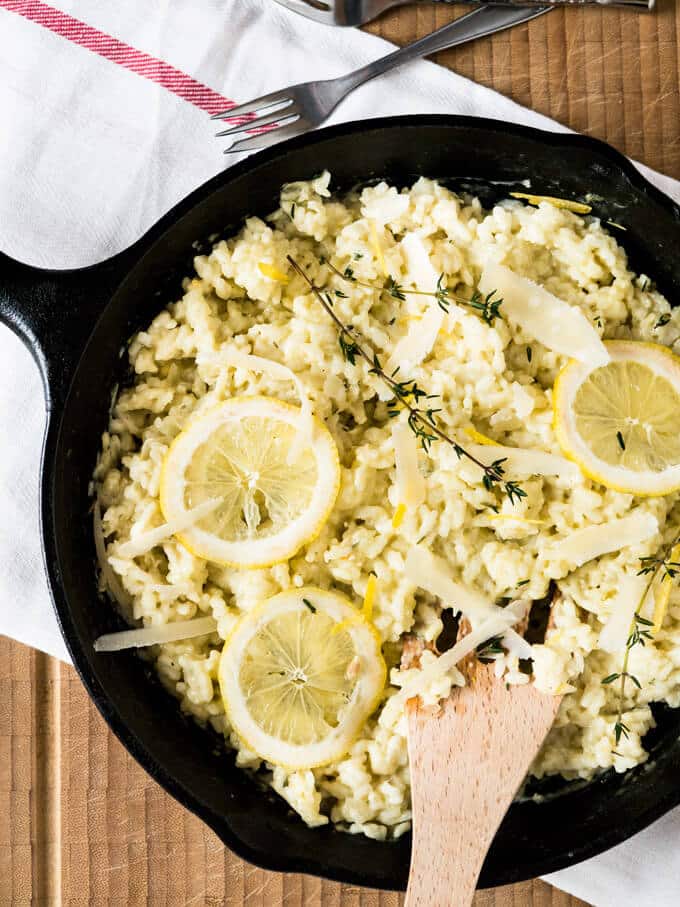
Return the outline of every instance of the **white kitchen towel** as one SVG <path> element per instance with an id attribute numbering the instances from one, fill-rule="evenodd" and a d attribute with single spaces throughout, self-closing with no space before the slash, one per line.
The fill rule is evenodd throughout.
<path id="1" fill-rule="evenodd" d="M 59 0 L 57 9 L 38 0 L 0 0 L 0 250 L 32 264 L 54 268 L 77 267 L 98 261 L 129 245 L 178 200 L 229 163 L 206 112 L 220 109 L 222 97 L 240 102 L 297 81 L 339 75 L 389 51 L 387 43 L 363 32 L 331 29 L 300 18 L 268 0 L 125 0 L 109 4 L 80 0 Z M 51 608 L 39 553 L 38 478 L 43 412 L 40 382 L 29 354 L 9 331 L 0 328 L 0 430 L 6 440 L 0 454 L 0 489 L 3 517 L 0 526 L 0 632 L 67 659 Z M 680 814 L 676 812 L 622 846 L 598 858 L 551 877 L 550 881 L 600 907 L 674 907 L 680 903 Z M 385 115 L 429 112 L 487 116 L 555 130 L 563 127 L 497 94 L 430 63 L 418 62 L 362 87 L 340 106 L 330 122 Z M 650 179 L 680 202 L 680 183 L 642 168 Z"/>

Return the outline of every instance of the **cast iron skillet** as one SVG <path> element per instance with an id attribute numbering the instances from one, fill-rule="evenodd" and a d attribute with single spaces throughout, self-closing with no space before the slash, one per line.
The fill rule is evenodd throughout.
<path id="1" fill-rule="evenodd" d="M 240 856 L 269 869 L 304 872 L 374 887 L 404 888 L 407 876 L 410 842 L 382 843 L 325 829 L 309 830 L 283 803 L 234 766 L 232 756 L 221 751 L 215 739 L 182 717 L 175 701 L 148 677 L 144 663 L 133 654 L 97 655 L 92 648 L 94 637 L 121 626 L 112 609 L 97 600 L 88 487 L 115 382 L 125 377 L 125 357 L 120 354 L 129 337 L 179 294 L 179 279 L 190 272 L 197 241 L 237 229 L 246 215 L 273 211 L 282 182 L 308 178 L 325 168 L 332 170 L 334 187 L 341 190 L 382 177 L 402 185 L 423 174 L 478 193 L 488 205 L 529 179 L 534 192 L 581 199 L 589 193 L 596 214 L 625 228 L 614 233 L 628 251 L 633 268 L 651 275 L 670 300 L 680 297 L 680 209 L 648 184 L 622 156 L 604 144 L 579 136 L 546 133 L 489 120 L 437 115 L 376 120 L 339 126 L 297 138 L 256 155 L 214 178 L 171 211 L 134 246 L 109 261 L 78 271 L 39 271 L 0 255 L 0 319 L 16 331 L 33 352 L 43 377 L 48 413 L 42 468 L 42 527 L 45 565 L 63 634 L 83 682 L 110 727 L 155 780 L 202 819 Z M 648 736 L 650 762 L 623 776 L 607 774 L 587 786 L 555 782 L 541 786 L 541 802 L 525 798 L 512 806 L 495 839 L 482 872 L 481 885 L 492 886 L 530 878 L 587 858 L 627 838 L 680 802 L 680 711 L 660 708 L 657 729 Z"/>

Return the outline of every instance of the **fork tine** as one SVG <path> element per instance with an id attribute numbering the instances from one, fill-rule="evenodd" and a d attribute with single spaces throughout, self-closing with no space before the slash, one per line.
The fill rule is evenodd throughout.
<path id="1" fill-rule="evenodd" d="M 252 100 L 215 114 L 211 116 L 211 120 L 224 119 L 229 119 L 266 109 L 289 99 L 288 89 L 283 89 Z"/>
<path id="2" fill-rule="evenodd" d="M 249 136 L 235 142 L 223 152 L 226 154 L 237 153 L 264 149 L 286 139 L 300 134 L 309 130 L 309 125 L 299 117 L 294 121 L 286 125 L 273 129 L 268 132 L 259 135 Z"/>
<path id="3" fill-rule="evenodd" d="M 293 104 L 293 100 L 289 98 L 289 102 L 284 107 L 278 108 L 272 113 L 238 124 L 227 129 L 217 133 L 215 137 L 220 137 L 251 130 L 269 125 L 273 123 L 279 123 L 283 126 L 290 122 L 291 116 L 298 113 L 297 109 L 291 109 L 290 105 Z"/>

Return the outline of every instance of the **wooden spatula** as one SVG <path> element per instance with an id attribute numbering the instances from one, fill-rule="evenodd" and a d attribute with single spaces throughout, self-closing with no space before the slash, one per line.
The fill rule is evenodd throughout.
<path id="1" fill-rule="evenodd" d="M 466 686 L 455 689 L 437 715 L 414 699 L 408 701 L 408 735 L 413 811 L 413 841 L 409 881 L 405 907 L 467 907 L 472 902 L 480 870 L 495 833 L 555 719 L 562 697 L 543 695 L 532 685 L 506 687 L 505 681 L 495 678 L 492 665 L 485 665 L 473 656 L 460 666 L 466 677 Z"/>

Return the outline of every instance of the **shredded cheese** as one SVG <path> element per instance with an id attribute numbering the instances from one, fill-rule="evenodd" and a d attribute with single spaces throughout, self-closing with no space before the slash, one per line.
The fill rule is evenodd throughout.
<path id="1" fill-rule="evenodd" d="M 202 617 L 185 621 L 181 621 L 160 625 L 126 630 L 102 635 L 95 640 L 93 646 L 96 652 L 114 652 L 126 649 L 144 647 L 198 637 L 215 632 L 217 625 L 216 621 L 211 617 Z"/>
<path id="2" fill-rule="evenodd" d="M 125 558 L 133 558 L 144 554 L 176 534 L 189 528 L 213 511 L 219 506 L 224 498 L 216 498 L 204 502 L 196 507 L 189 510 L 177 519 L 165 523 L 160 526 L 142 533 L 116 547 L 115 556 Z"/>
<path id="3" fill-rule="evenodd" d="M 580 308 L 568 304 L 529 279 L 519 276 L 505 266 L 489 262 L 483 270 L 478 286 L 483 295 L 494 294 L 504 300 L 501 309 L 503 316 L 553 351 L 590 364 L 603 365 L 609 361 L 610 356 L 599 335 Z"/>
<path id="4" fill-rule="evenodd" d="M 593 208 L 589 205 L 581 202 L 549 196 L 535 195 L 519 192 L 509 193 L 512 198 L 525 200 L 530 204 L 538 206 L 542 202 L 546 202 L 557 208 L 569 210 L 581 214 L 589 214 Z"/>
<path id="5" fill-rule="evenodd" d="M 271 263 L 262 261 L 258 263 L 258 268 L 262 275 L 272 280 L 285 284 L 289 282 L 289 276 L 283 272 Z"/>
<path id="6" fill-rule="evenodd" d="M 372 218 L 369 222 L 370 244 L 379 263 L 381 271 L 385 277 L 389 277 L 390 275 L 386 265 L 383 249 L 378 235 L 376 223 Z"/>
<path id="7" fill-rule="evenodd" d="M 396 480 L 397 500 L 408 508 L 417 506 L 422 503 L 425 497 L 425 481 L 418 467 L 418 448 L 417 439 L 406 423 L 396 422 L 392 424 L 391 432 L 395 453 Z"/>
<path id="8" fill-rule="evenodd" d="M 288 453 L 288 462 L 292 463 L 304 448 L 313 444 L 315 427 L 313 408 L 303 383 L 294 371 L 282 364 L 263 357 L 245 353 L 234 349 L 222 351 L 221 357 L 227 365 L 246 370 L 261 372 L 283 380 L 289 380 L 294 384 L 301 404 L 301 416 L 299 429 Z"/>
<path id="9" fill-rule="evenodd" d="M 398 529 L 402 524 L 407 510 L 406 506 L 403 502 L 399 503 L 395 510 L 392 520 L 392 529 Z"/>
<path id="10" fill-rule="evenodd" d="M 622 548 L 640 544 L 656 534 L 658 530 L 658 520 L 654 515 L 637 510 L 622 518 L 576 530 L 566 537 L 550 546 L 545 554 L 551 559 L 567 560 L 573 567 L 579 567 L 593 559 Z"/>

